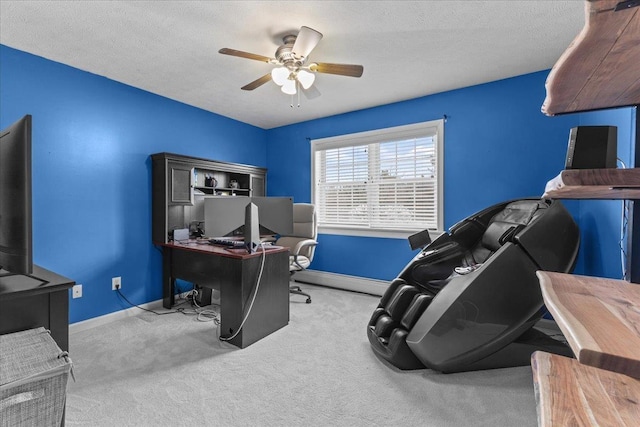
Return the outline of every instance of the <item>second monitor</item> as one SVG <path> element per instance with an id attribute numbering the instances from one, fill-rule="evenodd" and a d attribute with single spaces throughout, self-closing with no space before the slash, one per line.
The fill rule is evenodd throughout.
<path id="1" fill-rule="evenodd" d="M 259 219 L 260 231 L 261 235 L 275 234 L 284 235 L 291 234 L 293 230 L 293 199 L 289 197 L 257 197 L 235 196 L 206 196 L 204 202 L 204 231 L 206 236 L 211 238 L 215 237 L 242 236 L 244 232 L 246 206 L 250 203 L 256 205 Z"/>

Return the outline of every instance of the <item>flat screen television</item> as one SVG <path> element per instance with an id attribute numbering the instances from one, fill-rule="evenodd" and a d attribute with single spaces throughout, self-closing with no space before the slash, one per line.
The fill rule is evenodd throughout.
<path id="1" fill-rule="evenodd" d="M 31 156 L 32 115 L 27 115 L 0 132 L 0 266 L 2 270 L 1 274 L 28 275 L 33 274 L 32 237 L 32 181 Z"/>

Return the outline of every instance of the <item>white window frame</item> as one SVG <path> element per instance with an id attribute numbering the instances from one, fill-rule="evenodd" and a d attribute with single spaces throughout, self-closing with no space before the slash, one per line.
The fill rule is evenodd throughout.
<path id="1" fill-rule="evenodd" d="M 311 140 L 311 180 L 312 184 L 311 193 L 313 203 L 319 205 L 317 187 L 319 180 L 316 167 L 316 152 L 338 148 L 366 145 L 414 138 L 435 137 L 436 167 L 436 217 L 437 229 L 429 229 L 431 235 L 435 236 L 441 233 L 443 229 L 443 170 L 444 160 L 443 156 L 444 138 L 444 119 L 439 119 L 426 122 L 331 137 Z M 359 226 L 336 224 L 324 224 L 320 220 L 318 228 L 319 233 L 358 236 L 394 238 L 405 238 L 423 229 L 408 228 L 404 229 L 374 228 L 366 226 Z"/>

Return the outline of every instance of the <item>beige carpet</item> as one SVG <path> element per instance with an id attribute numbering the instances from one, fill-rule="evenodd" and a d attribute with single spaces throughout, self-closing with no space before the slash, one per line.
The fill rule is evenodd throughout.
<path id="1" fill-rule="evenodd" d="M 70 349 L 77 381 L 68 385 L 66 426 L 463 426 L 536 426 L 536 408 L 530 367 L 513 368 L 457 374 L 441 374 L 430 370 L 400 371 L 381 361 L 371 351 L 366 335 L 366 325 L 379 299 L 372 296 L 308 285 L 303 285 L 313 296 L 313 304 L 305 304 L 303 297 L 291 296 L 291 319 L 288 326 L 242 350 L 217 340 L 215 324 L 196 321 L 194 317 L 179 314 L 158 316 L 148 312 L 70 335 Z"/>

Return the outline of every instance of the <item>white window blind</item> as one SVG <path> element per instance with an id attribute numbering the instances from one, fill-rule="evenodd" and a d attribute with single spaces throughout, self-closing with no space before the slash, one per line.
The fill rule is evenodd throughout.
<path id="1" fill-rule="evenodd" d="M 320 227 L 331 227 L 343 229 L 388 230 L 417 231 L 425 229 L 442 230 L 441 219 L 442 204 L 441 195 L 443 120 L 428 122 L 312 141 L 312 148 L 314 179 L 313 198 L 318 210 Z"/>

